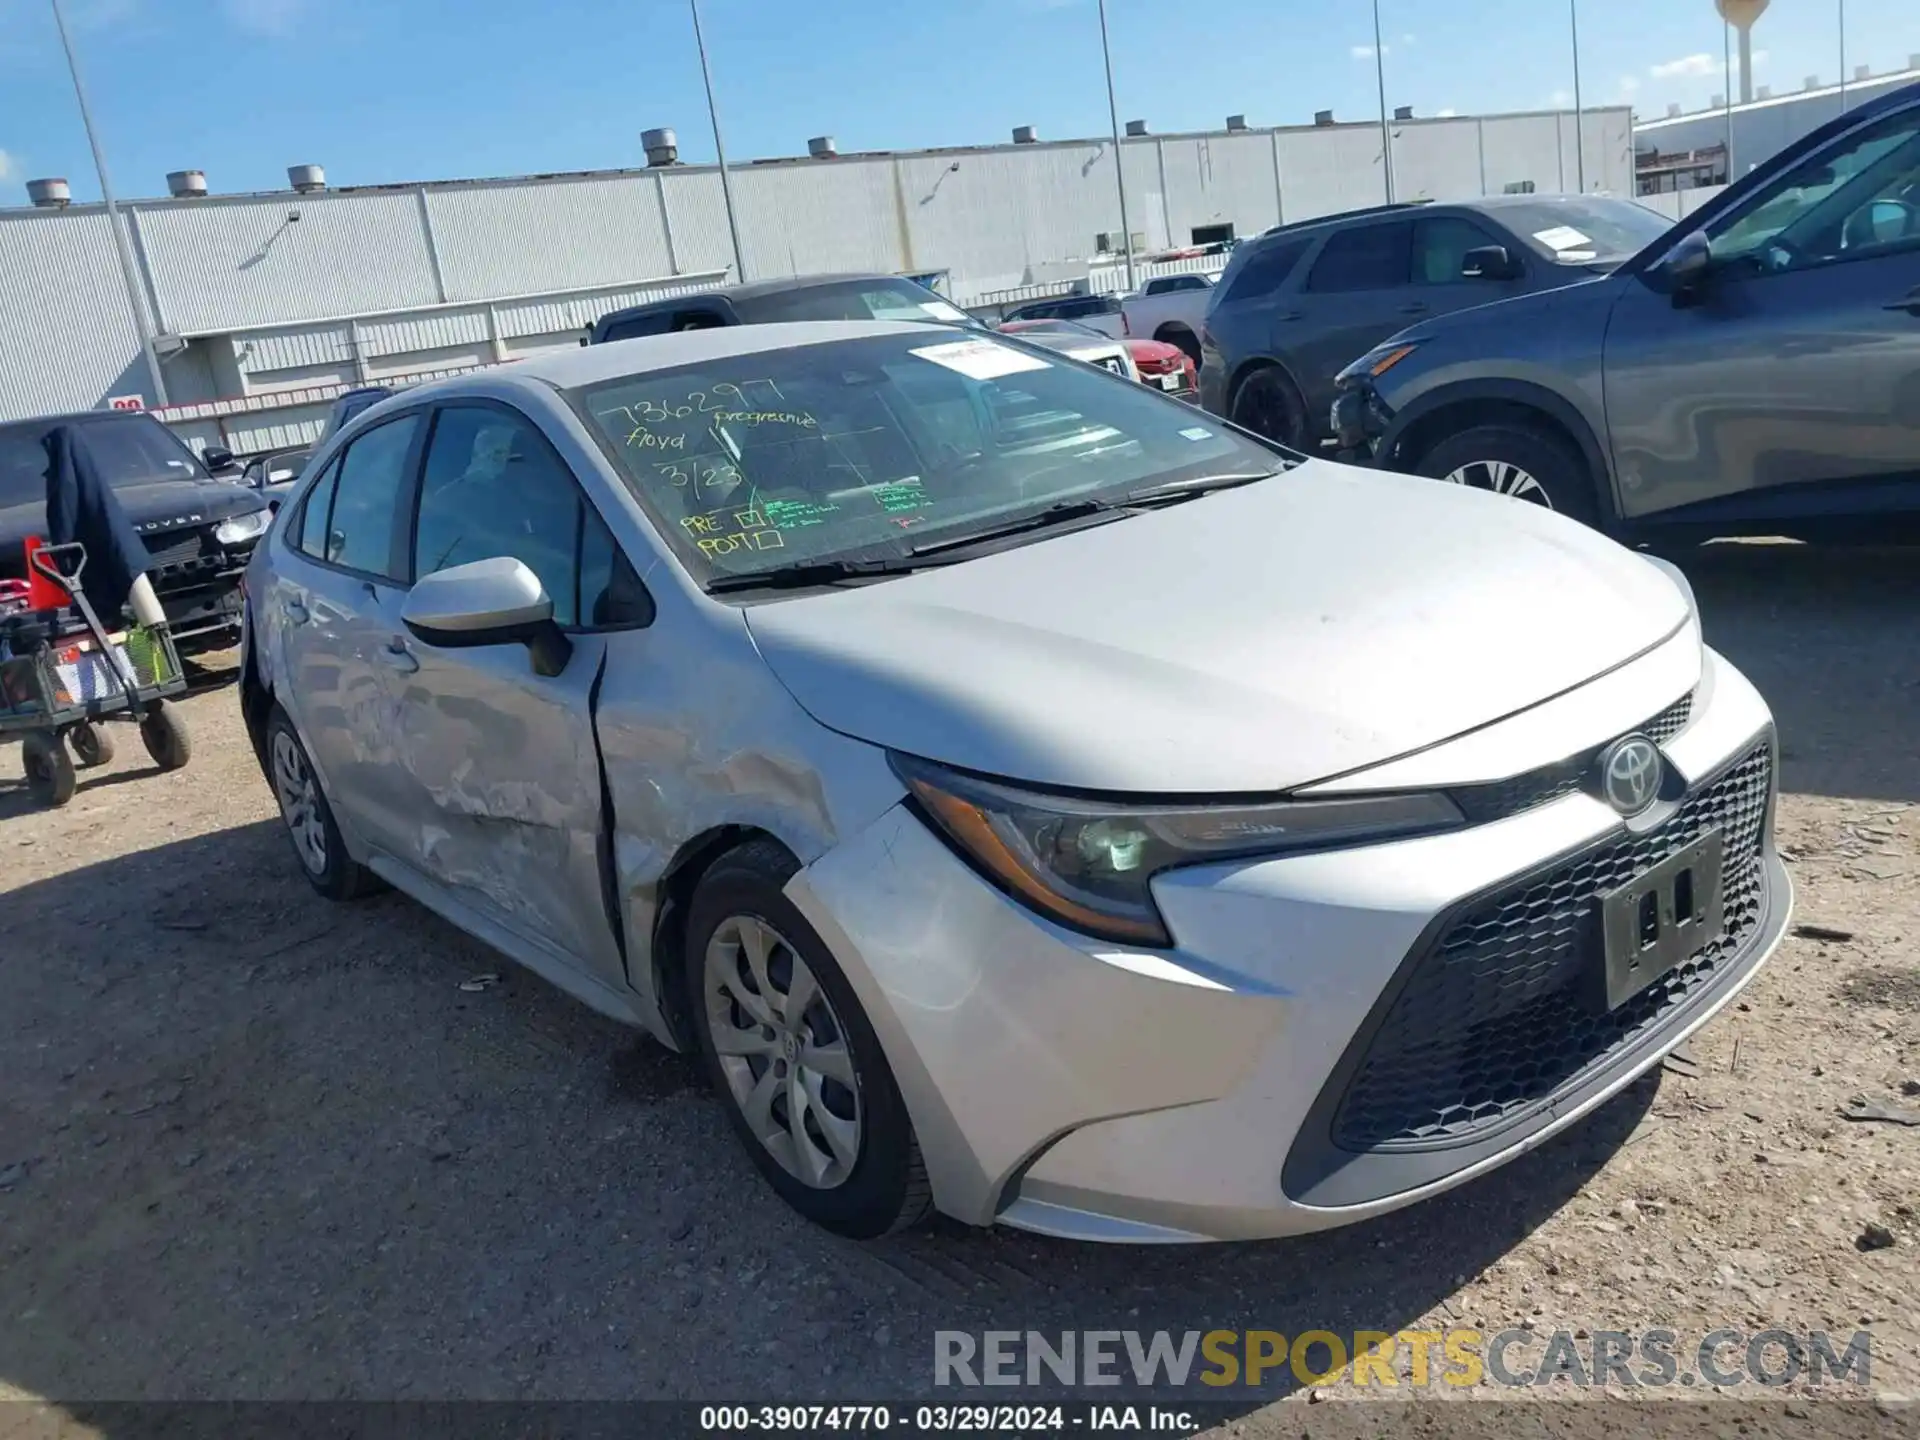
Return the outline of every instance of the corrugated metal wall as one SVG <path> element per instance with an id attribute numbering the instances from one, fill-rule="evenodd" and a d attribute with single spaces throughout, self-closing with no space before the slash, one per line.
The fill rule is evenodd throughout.
<path id="1" fill-rule="evenodd" d="M 137 202 L 129 208 L 139 264 L 166 331 L 233 338 L 233 374 L 248 391 L 354 380 L 429 356 L 499 358 L 544 343 L 569 344 L 596 314 L 672 290 L 679 278 L 728 269 L 733 259 L 718 174 L 695 168 L 400 189 Z M 831 270 L 948 271 L 956 299 L 1033 284 L 1096 254 L 1096 237 L 1121 232 L 1112 143 L 1098 140 L 739 166 L 732 175 L 748 272 L 758 278 Z M 0 213 L 0 418 L 95 405 L 119 389 L 146 390 L 105 218 L 92 208 L 58 214 Z M 1195 227 L 1230 224 L 1240 233 L 1382 201 L 1385 191 L 1379 127 L 1356 125 L 1141 138 L 1124 142 L 1130 229 L 1151 248 L 1189 244 Z M 1543 193 L 1574 183 L 1572 118 L 1544 115 L 1396 123 L 1393 168 L 1399 197 L 1460 198 L 1528 179 Z M 1628 112 L 1617 109 L 1587 116 L 1587 184 L 1627 195 L 1632 189 Z M 198 400 L 205 381 L 184 386 Z"/>

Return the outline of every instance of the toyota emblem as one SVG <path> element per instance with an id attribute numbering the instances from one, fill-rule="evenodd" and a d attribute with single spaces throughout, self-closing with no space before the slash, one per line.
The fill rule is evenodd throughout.
<path id="1" fill-rule="evenodd" d="M 1661 768 L 1660 754 L 1653 742 L 1644 736 L 1636 734 L 1625 737 L 1613 743 L 1601 755 L 1598 767 L 1601 791 L 1608 804 L 1623 816 L 1631 817 L 1645 811 L 1656 799 L 1660 788 Z"/>

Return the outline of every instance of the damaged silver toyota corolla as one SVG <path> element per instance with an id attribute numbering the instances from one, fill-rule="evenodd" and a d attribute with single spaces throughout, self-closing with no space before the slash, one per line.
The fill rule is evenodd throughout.
<path id="1" fill-rule="evenodd" d="M 743 1142 L 771 1184 L 802 1213 L 844 1234 L 872 1237 L 937 1208 L 964 1221 L 1104 1240 L 1168 1241 L 1286 1235 L 1358 1220 L 1436 1193 L 1539 1145 L 1653 1065 L 1748 983 L 1785 927 L 1791 893 L 1772 840 L 1776 742 L 1763 699 L 1703 641 L 1686 581 L 1579 525 L 1509 498 L 1299 458 L 1113 376 L 1014 340 L 901 321 L 733 327 L 570 350 L 399 394 L 359 417 L 316 454 L 249 569 L 243 708 L 307 878 L 342 901 L 384 880 L 593 1006 L 702 1058 Z"/>

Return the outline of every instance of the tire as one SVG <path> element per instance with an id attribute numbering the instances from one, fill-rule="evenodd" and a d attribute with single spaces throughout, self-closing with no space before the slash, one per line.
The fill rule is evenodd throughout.
<path id="1" fill-rule="evenodd" d="M 874 1031 L 831 952 L 781 890 L 798 865 L 778 843 L 760 839 L 722 856 L 702 878 L 689 906 L 685 963 L 690 1009 L 706 1068 L 738 1137 L 769 1184 L 800 1214 L 832 1232 L 854 1239 L 871 1239 L 915 1224 L 931 1210 L 931 1192 L 907 1109 Z M 785 1009 L 808 975 L 816 987 L 789 1025 Z"/>
<path id="2" fill-rule="evenodd" d="M 1477 426 L 1442 440 L 1422 457 L 1416 469 L 1421 475 L 1502 493 L 1548 508 L 1591 526 L 1600 523 L 1596 486 L 1589 468 L 1576 448 L 1557 434 L 1522 423 Z"/>
<path id="3" fill-rule="evenodd" d="M 1174 345 L 1184 352 L 1193 362 L 1197 370 L 1202 365 L 1202 351 L 1198 340 L 1192 331 L 1184 327 L 1173 327 L 1156 334 L 1153 338 L 1163 343 Z"/>
<path id="4" fill-rule="evenodd" d="M 1229 417 L 1235 424 L 1302 453 L 1309 453 L 1310 440 L 1304 399 L 1289 375 L 1277 365 L 1264 365 L 1244 377 L 1234 392 L 1229 407 Z"/>
<path id="5" fill-rule="evenodd" d="M 64 806 L 70 801 L 75 791 L 77 780 L 73 759 L 59 734 L 52 731 L 31 731 L 24 737 L 22 748 L 23 767 L 30 792 L 37 803 L 52 808 Z"/>
<path id="6" fill-rule="evenodd" d="M 162 702 L 139 721 L 139 731 L 148 754 L 163 772 L 182 769 L 191 759 L 190 737 L 184 723 L 175 711 Z"/>
<path id="7" fill-rule="evenodd" d="M 325 796 L 318 783 L 303 744 L 285 712 L 276 706 L 269 719 L 266 738 L 269 777 L 297 861 L 312 887 L 325 898 L 342 903 L 382 888 L 374 875 L 349 857 Z"/>
<path id="8" fill-rule="evenodd" d="M 74 726 L 68 733 L 67 739 L 76 763 L 83 768 L 93 768 L 109 764 L 115 756 L 116 748 L 110 732 L 103 727 L 89 722 L 84 722 Z"/>

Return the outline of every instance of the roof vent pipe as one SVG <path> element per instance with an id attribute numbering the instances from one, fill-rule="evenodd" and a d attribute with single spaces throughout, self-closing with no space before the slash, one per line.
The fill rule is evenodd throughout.
<path id="1" fill-rule="evenodd" d="M 835 158 L 837 154 L 836 142 L 832 135 L 812 137 L 808 142 L 808 152 L 811 157 L 817 159 Z"/>
<path id="2" fill-rule="evenodd" d="M 662 127 L 648 129 L 642 132 L 641 139 L 649 167 L 662 167 L 678 164 L 677 135 L 673 129 Z"/>
<path id="3" fill-rule="evenodd" d="M 1315 126 L 1323 128 L 1334 125 L 1334 113 L 1331 109 L 1315 111 L 1314 122 Z"/>
<path id="4" fill-rule="evenodd" d="M 71 202 L 70 186 L 66 179 L 55 177 L 26 181 L 26 189 L 31 205 L 40 208 L 66 208 Z"/>
<path id="5" fill-rule="evenodd" d="M 1130 137 L 1143 137 L 1149 134 L 1147 123 L 1143 118 L 1126 121 L 1125 134 Z"/>
<path id="6" fill-rule="evenodd" d="M 1230 132 L 1245 132 L 1248 128 L 1248 124 L 1244 113 L 1226 116 L 1226 129 Z"/>
<path id="7" fill-rule="evenodd" d="M 1021 125 L 1013 128 L 1012 133 L 1013 144 L 1028 145 L 1037 143 L 1038 139 L 1036 128 L 1030 125 Z"/>
<path id="8" fill-rule="evenodd" d="M 291 188 L 300 193 L 312 193 L 326 189 L 326 179 L 324 169 L 318 165 L 307 164 L 291 166 L 287 171 Z"/>

